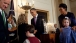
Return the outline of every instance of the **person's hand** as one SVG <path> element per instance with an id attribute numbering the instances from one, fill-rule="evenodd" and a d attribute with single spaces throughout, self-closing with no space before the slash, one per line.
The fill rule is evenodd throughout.
<path id="1" fill-rule="evenodd" d="M 34 34 L 36 34 L 37 30 L 36 31 L 35 29 Z"/>
<path id="2" fill-rule="evenodd" d="M 11 29 L 9 27 L 8 30 L 9 31 L 11 32 Z"/>
<path id="3" fill-rule="evenodd" d="M 73 25 L 72 30 L 76 31 L 76 26 L 74 26 Z"/>
<path id="4" fill-rule="evenodd" d="M 9 43 L 8 41 L 7 43 Z"/>
<path id="5" fill-rule="evenodd" d="M 62 28 L 60 28 L 60 32 L 62 32 Z"/>

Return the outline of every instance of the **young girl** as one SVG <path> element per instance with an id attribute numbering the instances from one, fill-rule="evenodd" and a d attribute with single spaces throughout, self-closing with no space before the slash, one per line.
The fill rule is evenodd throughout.
<path id="1" fill-rule="evenodd" d="M 60 34 L 60 43 L 72 43 L 71 31 L 72 31 L 70 26 L 69 26 L 71 22 L 70 21 L 68 17 L 65 17 L 62 22 L 62 23 L 64 27 L 60 30 L 62 30 Z"/>

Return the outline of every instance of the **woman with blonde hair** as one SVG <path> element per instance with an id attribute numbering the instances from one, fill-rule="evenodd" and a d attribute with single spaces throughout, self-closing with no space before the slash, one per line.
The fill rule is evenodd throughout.
<path id="1" fill-rule="evenodd" d="M 18 33 L 19 39 L 19 43 L 23 43 L 26 38 L 27 38 L 25 34 L 25 30 L 27 25 L 28 25 L 27 20 L 27 16 L 26 18 L 25 14 L 21 14 L 20 16 L 19 14 L 18 23 Z"/>

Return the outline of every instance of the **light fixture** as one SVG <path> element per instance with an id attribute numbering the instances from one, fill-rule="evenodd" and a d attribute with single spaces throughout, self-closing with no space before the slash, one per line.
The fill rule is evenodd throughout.
<path id="1" fill-rule="evenodd" d="M 19 2 L 18 6 L 23 9 L 26 10 L 28 10 L 34 6 L 34 0 L 19 0 Z M 32 2 L 29 2 L 30 1 Z"/>
<path id="2" fill-rule="evenodd" d="M 19 0 L 18 5 L 19 7 L 25 10 L 25 15 L 27 18 L 27 24 L 28 22 L 28 10 L 32 8 L 33 6 L 34 8 L 34 0 Z"/>

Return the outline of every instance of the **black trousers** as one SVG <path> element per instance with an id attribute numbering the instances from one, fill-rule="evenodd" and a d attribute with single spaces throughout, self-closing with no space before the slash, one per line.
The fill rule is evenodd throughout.
<path id="1" fill-rule="evenodd" d="M 5 38 L 0 38 L 0 43 L 7 43 Z"/>
<path id="2" fill-rule="evenodd" d="M 19 43 L 17 39 L 11 42 L 9 43 Z"/>

